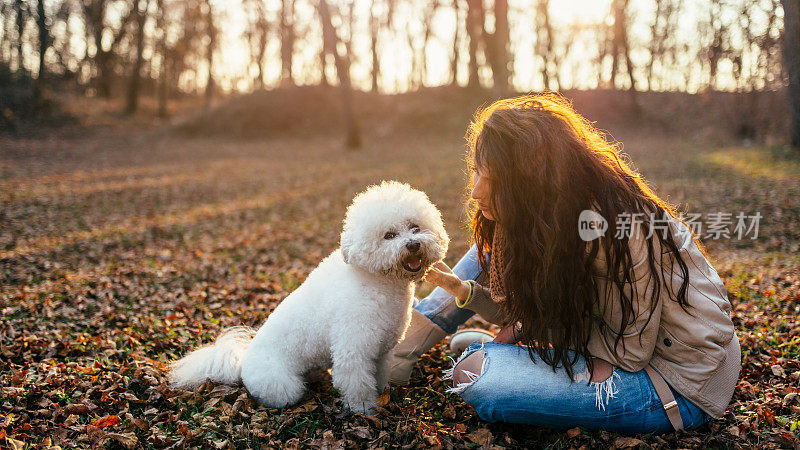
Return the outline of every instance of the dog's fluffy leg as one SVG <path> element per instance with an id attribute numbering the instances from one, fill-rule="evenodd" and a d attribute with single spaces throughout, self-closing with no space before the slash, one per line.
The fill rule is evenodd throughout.
<path id="1" fill-rule="evenodd" d="M 334 348 L 333 363 L 331 373 L 333 386 L 340 390 L 343 398 L 344 406 L 352 412 L 366 414 L 374 413 L 371 409 L 377 406 L 376 360 L 353 352 L 338 352 Z"/>
<path id="2" fill-rule="evenodd" d="M 376 382 L 377 392 L 380 396 L 388 386 L 390 368 L 389 363 L 388 353 L 382 355 L 377 359 L 376 374 Z"/>
<path id="3" fill-rule="evenodd" d="M 266 349 L 252 348 L 259 357 L 249 357 L 242 368 L 242 379 L 243 383 L 252 396 L 256 398 L 260 403 L 271 408 L 282 408 L 296 403 L 301 400 L 305 392 L 305 385 L 302 374 L 296 371 L 292 362 L 284 359 L 279 355 L 269 353 L 272 349 Z"/>
<path id="4" fill-rule="evenodd" d="M 187 389 L 199 386 L 208 380 L 225 384 L 236 384 L 240 379 L 242 360 L 255 332 L 252 328 L 239 326 L 226 329 L 217 338 L 213 344 L 196 350 L 172 364 L 169 375 L 170 382 L 174 387 Z"/>

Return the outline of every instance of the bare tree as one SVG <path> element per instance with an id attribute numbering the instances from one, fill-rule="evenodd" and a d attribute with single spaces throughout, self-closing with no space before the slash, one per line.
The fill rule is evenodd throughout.
<path id="1" fill-rule="evenodd" d="M 554 35 L 551 23 L 549 11 L 550 0 L 537 0 L 535 9 L 536 19 L 536 38 L 535 51 L 542 60 L 541 73 L 545 91 L 551 89 L 551 83 L 550 66 L 553 59 L 553 49 Z M 558 83 L 555 90 L 560 90 Z"/>
<path id="2" fill-rule="evenodd" d="M 375 7 L 380 5 L 381 2 L 377 1 L 372 1 L 369 12 L 370 46 L 370 51 L 372 64 L 371 71 L 371 88 L 372 92 L 378 92 L 378 81 L 380 74 L 380 67 L 378 51 L 378 37 L 381 26 L 381 22 Z"/>
<path id="3" fill-rule="evenodd" d="M 17 43 L 17 65 L 19 71 L 24 72 L 25 70 L 24 62 L 23 45 L 24 33 L 27 16 L 29 12 L 28 6 L 24 0 L 15 0 L 14 6 L 16 18 L 17 38 L 16 45 Z"/>
<path id="4" fill-rule="evenodd" d="M 71 45 L 73 40 L 73 28 L 71 23 L 71 19 L 75 10 L 73 2 L 67 0 L 61 2 L 53 17 L 53 22 L 48 29 L 54 29 L 59 23 L 62 27 L 64 33 L 56 39 L 51 33 L 50 40 L 50 48 L 54 51 L 59 70 L 63 79 L 75 80 L 77 73 L 70 67 L 70 63 L 74 61 L 74 56 Z"/>
<path id="5" fill-rule="evenodd" d="M 95 52 L 91 60 L 96 70 L 95 83 L 98 95 L 108 99 L 111 95 L 111 88 L 113 72 L 113 64 L 116 54 L 116 50 L 127 31 L 127 26 L 134 17 L 135 8 L 131 7 L 129 11 L 123 15 L 119 26 L 115 31 L 105 24 L 108 0 L 81 0 L 87 35 L 91 35 L 95 48 Z M 103 44 L 104 35 L 111 35 L 110 45 L 106 49 Z M 89 41 L 87 38 L 87 47 Z"/>
<path id="6" fill-rule="evenodd" d="M 727 52 L 727 46 L 729 34 L 729 28 L 726 23 L 722 21 L 723 0 L 713 0 L 709 3 L 708 18 L 707 23 L 700 23 L 701 28 L 707 28 L 707 33 L 700 32 L 700 34 L 709 34 L 709 42 L 701 51 L 708 65 L 708 86 L 713 89 L 716 84 L 717 72 L 719 63 L 725 56 Z"/>
<path id="7" fill-rule="evenodd" d="M 485 19 L 485 13 L 482 0 L 467 0 L 467 14 L 466 23 L 467 33 L 469 40 L 469 72 L 468 85 L 471 89 L 480 87 L 478 55 L 482 42 L 483 30 Z"/>
<path id="8" fill-rule="evenodd" d="M 126 106 L 125 110 L 126 114 L 132 114 L 136 112 L 138 108 L 139 89 L 141 80 L 141 74 L 143 62 L 143 58 L 145 35 L 145 26 L 150 3 L 150 0 L 134 0 L 134 11 L 136 31 L 135 37 L 136 43 L 134 61 L 127 88 L 126 101 Z"/>
<path id="9" fill-rule="evenodd" d="M 611 81 L 611 86 L 615 88 L 616 82 L 616 77 L 621 59 L 625 64 L 629 80 L 629 89 L 632 93 L 636 91 L 636 84 L 633 72 L 633 66 L 630 57 L 630 49 L 628 35 L 628 8 L 629 0 L 612 0 L 612 8 L 614 21 L 611 45 L 612 60 Z"/>
<path id="10" fill-rule="evenodd" d="M 789 82 L 788 90 L 791 113 L 790 141 L 792 146 L 800 150 L 800 0 L 782 0 L 784 12 L 784 55 L 785 67 Z"/>
<path id="11" fill-rule="evenodd" d="M 9 24 L 13 17 L 11 4 L 4 1 L 0 1 L 0 26 L 2 29 L 2 34 L 0 34 L 0 65 L 5 65 L 8 67 L 10 56 L 10 29 L 13 27 Z"/>
<path id="12" fill-rule="evenodd" d="M 677 25 L 676 20 L 677 16 L 676 11 L 680 10 L 681 4 L 681 0 L 656 0 L 656 10 L 653 24 L 651 26 L 651 35 L 648 49 L 650 54 L 646 69 L 646 77 L 649 91 L 653 89 L 655 81 L 655 68 L 657 62 L 662 68 L 665 64 L 665 54 L 673 50 L 669 45 L 670 38 L 674 36 Z"/>
<path id="13" fill-rule="evenodd" d="M 294 80 L 292 72 L 295 37 L 294 20 L 294 0 L 282 0 L 282 5 L 280 13 L 281 56 L 281 85 L 294 85 Z"/>
<path id="14" fill-rule="evenodd" d="M 157 96 L 158 98 L 158 116 L 163 119 L 168 117 L 168 110 L 167 106 L 169 91 L 169 68 L 171 63 L 171 59 L 167 41 L 166 16 L 166 9 L 165 0 L 156 0 L 156 28 L 159 34 L 157 50 L 160 54 L 160 62 L 158 76 Z"/>
<path id="15" fill-rule="evenodd" d="M 38 32 L 38 44 L 39 61 L 37 79 L 37 94 L 39 96 L 43 87 L 42 84 L 46 76 L 46 72 L 45 59 L 47 51 L 51 43 L 51 39 L 49 31 L 49 25 L 47 16 L 45 10 L 45 4 L 44 0 L 37 0 L 37 15 L 36 20 Z"/>
<path id="16" fill-rule="evenodd" d="M 254 86 L 257 90 L 263 88 L 264 80 L 264 67 L 270 27 L 264 2 L 261 0 L 244 0 L 243 5 L 248 9 L 249 22 L 244 34 L 250 50 L 250 65 L 256 67 L 256 73 L 254 77 Z M 291 79 L 291 69 L 289 75 Z M 291 65 L 291 56 L 290 58 L 290 67 Z"/>
<path id="17" fill-rule="evenodd" d="M 213 58 L 217 43 L 217 31 L 213 8 L 210 0 L 204 0 L 206 33 L 208 38 L 208 44 L 206 48 L 207 78 L 204 97 L 205 99 L 204 108 L 209 108 L 214 94 L 215 86 L 215 81 L 213 77 Z"/>
<path id="18" fill-rule="evenodd" d="M 455 24 L 453 38 L 453 48 L 450 67 L 451 77 L 451 86 L 458 86 L 458 80 L 460 60 L 460 33 L 461 15 L 460 13 L 461 9 L 459 0 L 452 0 L 452 7 L 455 18 Z"/>
<path id="19" fill-rule="evenodd" d="M 493 33 L 489 33 L 484 30 L 483 34 L 486 41 L 486 52 L 488 61 L 492 69 L 493 84 L 493 88 L 501 93 L 507 92 L 510 84 L 510 64 L 511 58 L 509 52 L 510 38 L 509 33 L 508 10 L 508 0 L 494 0 L 493 14 L 495 25 L 495 29 Z"/>
<path id="20" fill-rule="evenodd" d="M 423 38 L 420 59 L 421 63 L 420 74 L 420 83 L 421 85 L 428 73 L 427 54 L 428 43 L 432 33 L 431 29 L 431 25 L 436 14 L 441 5 L 440 0 L 429 0 L 428 7 L 424 10 L 423 25 Z"/>
<path id="21" fill-rule="evenodd" d="M 337 72 L 339 82 L 343 105 L 345 125 L 347 130 L 346 145 L 349 148 L 357 148 L 361 146 L 361 139 L 359 127 L 355 117 L 352 95 L 348 59 L 350 55 L 340 53 L 338 46 L 339 39 L 332 23 L 330 10 L 326 0 L 318 0 L 318 10 L 321 22 L 324 43 L 323 47 L 329 49 L 333 56 Z"/>

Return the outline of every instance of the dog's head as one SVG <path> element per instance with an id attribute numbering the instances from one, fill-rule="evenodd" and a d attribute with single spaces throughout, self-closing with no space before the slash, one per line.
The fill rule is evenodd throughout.
<path id="1" fill-rule="evenodd" d="M 421 279 L 432 264 L 444 258 L 449 242 L 440 213 L 423 192 L 413 189 L 407 184 L 391 181 L 372 186 L 356 196 L 347 211 L 341 236 L 341 251 L 345 262 L 368 271 L 415 281 Z"/>

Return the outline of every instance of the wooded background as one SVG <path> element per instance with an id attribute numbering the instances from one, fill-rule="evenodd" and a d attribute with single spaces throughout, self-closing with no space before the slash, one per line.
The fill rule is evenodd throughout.
<path id="1" fill-rule="evenodd" d="M 346 115 L 352 116 L 351 89 L 391 94 L 445 84 L 490 89 L 498 96 L 526 90 L 619 89 L 630 91 L 634 100 L 637 91 L 675 91 L 695 93 L 716 90 L 736 92 L 784 91 L 794 100 L 792 143 L 800 144 L 800 33 L 798 0 L 625 0 L 554 2 L 547 0 L 141 0 L 0 0 L 0 85 L 15 90 L 0 97 L 6 118 L 28 98 L 38 99 L 47 87 L 93 96 L 124 99 L 124 111 L 134 113 L 143 94 L 157 99 L 159 116 L 169 115 L 169 101 L 187 95 L 202 96 L 207 107 L 219 94 L 296 85 L 341 85 Z M 356 130 L 351 130 L 348 142 L 357 143 Z"/>

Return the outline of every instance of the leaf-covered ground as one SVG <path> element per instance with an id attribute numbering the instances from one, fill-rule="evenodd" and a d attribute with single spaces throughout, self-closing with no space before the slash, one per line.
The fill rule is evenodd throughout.
<path id="1" fill-rule="evenodd" d="M 625 437 L 608 433 L 483 423 L 457 396 L 446 394 L 441 374 L 449 365 L 446 343 L 436 348 L 418 364 L 409 387 L 391 389 L 378 416 L 346 415 L 325 371 L 311 376 L 309 393 L 299 405 L 278 411 L 256 405 L 243 388 L 208 384 L 196 392 L 172 391 L 165 382 L 166 364 L 232 325 L 259 326 L 274 308 L 336 244 L 345 208 L 354 193 L 381 179 L 400 179 L 423 189 L 442 210 L 453 241 L 447 261 L 453 264 L 467 247 L 463 208 L 465 175 L 462 141 L 457 133 L 407 135 L 367 140 L 366 148 L 354 153 L 340 149 L 338 138 L 288 137 L 264 141 L 233 141 L 216 138 L 191 139 L 167 133 L 106 127 L 80 134 L 22 139 L 0 138 L 0 316 L 0 446 L 16 448 L 81 447 L 217 447 L 323 447 L 327 448 L 398 447 L 662 447 L 798 448 L 800 427 L 800 258 L 800 157 L 785 149 L 704 145 L 674 136 L 619 134 L 632 158 L 659 193 L 691 212 L 762 213 L 758 238 L 707 240 L 709 252 L 728 288 L 745 357 L 740 381 L 726 416 L 695 431 L 661 436 Z"/>

